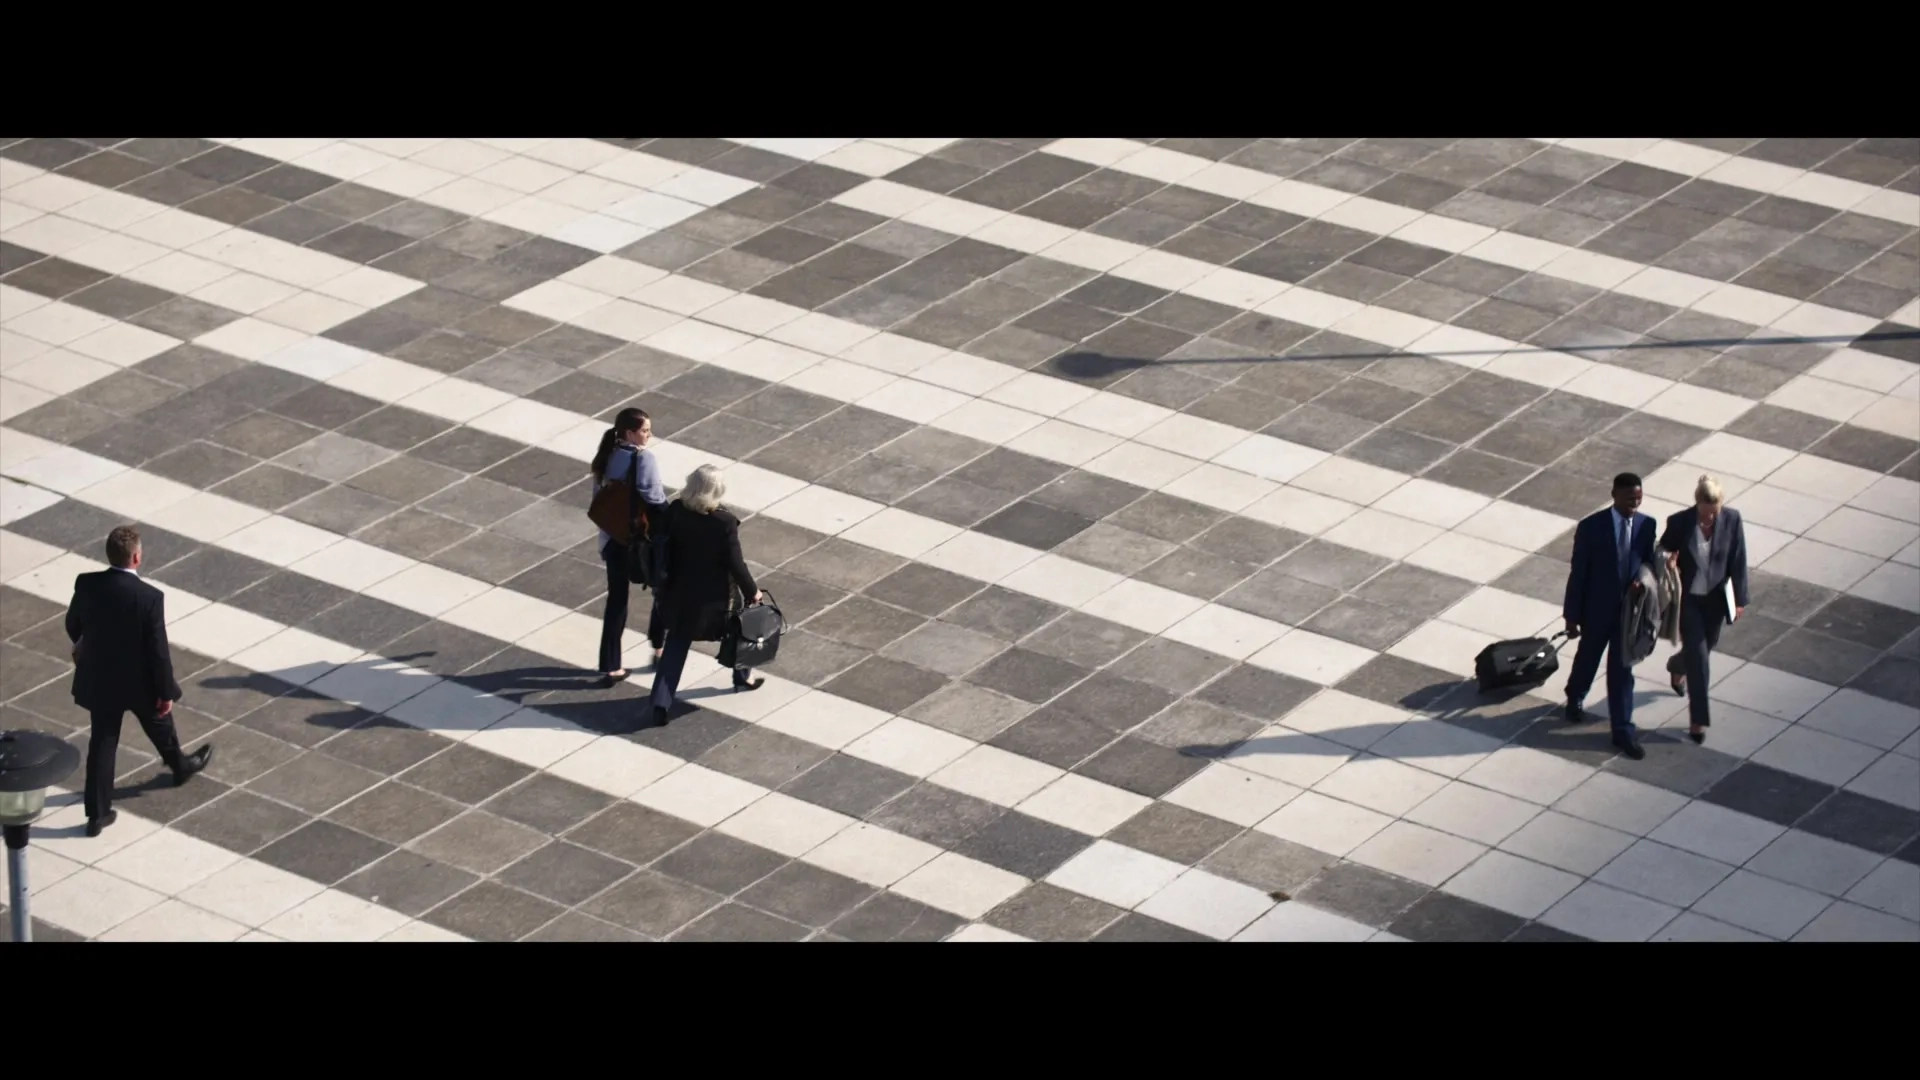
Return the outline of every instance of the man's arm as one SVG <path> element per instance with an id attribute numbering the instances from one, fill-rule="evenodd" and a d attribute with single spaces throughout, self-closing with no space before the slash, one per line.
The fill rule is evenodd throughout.
<path id="1" fill-rule="evenodd" d="M 1583 619 L 1586 580 L 1590 558 L 1585 525 L 1584 521 L 1576 527 L 1570 570 L 1563 607 L 1563 614 L 1570 631 L 1577 631 Z"/>
<path id="2" fill-rule="evenodd" d="M 83 576 L 76 576 L 73 597 L 66 612 L 64 621 L 66 633 L 72 643 L 77 645 L 85 631 L 81 600 Z"/>
<path id="3" fill-rule="evenodd" d="M 154 681 L 154 697 L 163 712 L 169 710 L 172 703 L 184 696 L 174 676 L 164 610 L 164 594 L 156 591 L 145 634 Z"/>

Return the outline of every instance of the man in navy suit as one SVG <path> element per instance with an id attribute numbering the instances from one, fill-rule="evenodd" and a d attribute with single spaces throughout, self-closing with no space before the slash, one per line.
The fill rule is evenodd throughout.
<path id="1" fill-rule="evenodd" d="M 183 692 L 174 677 L 166 625 L 164 594 L 139 576 L 143 553 L 138 530 L 125 524 L 112 530 L 105 545 L 110 569 L 78 575 L 65 622 L 76 666 L 72 694 L 74 701 L 91 714 L 84 797 L 88 836 L 94 837 L 118 818 L 112 806 L 118 743 L 125 714 L 131 710 L 178 786 L 206 768 L 213 751 L 208 744 L 189 754 L 181 749 L 172 713 Z"/>
<path id="2" fill-rule="evenodd" d="M 1630 588 L 1639 588 L 1635 580 L 1641 566 L 1655 560 L 1655 519 L 1637 510 L 1642 501 L 1642 481 L 1637 475 L 1622 472 L 1613 479 L 1611 507 L 1582 520 L 1577 527 L 1563 610 L 1568 634 L 1579 642 L 1567 685 L 1566 719 L 1574 723 L 1583 718 L 1583 703 L 1597 672 L 1603 651 L 1606 655 L 1606 683 L 1613 744 L 1632 760 L 1644 758 L 1632 721 L 1634 679 L 1620 640 L 1621 603 Z"/>

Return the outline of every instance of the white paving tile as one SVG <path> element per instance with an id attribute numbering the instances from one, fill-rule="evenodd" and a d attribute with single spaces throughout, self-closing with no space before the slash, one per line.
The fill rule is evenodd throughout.
<path id="1" fill-rule="evenodd" d="M 1407 820 L 1487 844 L 1497 844 L 1505 840 L 1540 813 L 1540 808 L 1533 803 L 1468 783 L 1456 781 L 1446 784 L 1405 814 Z"/>
<path id="2" fill-rule="evenodd" d="M 1653 937 L 1680 912 L 1676 908 L 1595 882 L 1582 885 L 1547 911 L 1539 921 L 1549 926 L 1599 941 L 1623 942 L 1646 941 Z"/>
<path id="3" fill-rule="evenodd" d="M 1830 898 L 1813 891 L 1743 870 L 1737 870 L 1694 905 L 1694 910 L 1703 915 L 1779 940 L 1791 938 L 1822 912 L 1831 902 Z"/>
<path id="4" fill-rule="evenodd" d="M 1578 876 L 1496 850 L 1488 852 L 1475 862 L 1449 879 L 1442 887 L 1443 891 L 1525 918 L 1536 918 L 1582 883 Z"/>
<path id="5" fill-rule="evenodd" d="M 1689 804 L 1648 834 L 1648 839 L 1735 865 L 1743 864 L 1780 836 L 1786 829 L 1765 820 L 1709 803 L 1696 801 Z"/>
<path id="6" fill-rule="evenodd" d="M 1487 851 L 1486 846 L 1406 821 L 1396 821 L 1354 850 L 1349 857 L 1356 862 L 1437 887 Z"/>
<path id="7" fill-rule="evenodd" d="M 1500 849 L 1583 876 L 1592 876 L 1635 842 L 1631 835 L 1550 810 L 1539 814 L 1519 829 L 1499 842 Z"/>
<path id="8" fill-rule="evenodd" d="M 1208 765 L 1164 797 L 1163 801 L 1245 827 L 1255 826 L 1300 794 L 1300 788 L 1232 766 L 1216 762 Z"/>
<path id="9" fill-rule="evenodd" d="M 1181 865 L 1166 859 L 1104 840 L 1098 841 L 1063 864 L 1045 879 L 1049 883 L 1130 910 L 1168 886 L 1187 870 Z"/>
<path id="10" fill-rule="evenodd" d="M 1900 859 L 1888 859 L 1847 892 L 1846 900 L 1911 921 L 1920 920 L 1920 867 Z"/>
<path id="11" fill-rule="evenodd" d="M 1254 827 L 1267 834 L 1337 856 L 1346 856 L 1390 825 L 1394 819 L 1380 813 L 1311 792 L 1303 792 Z"/>
<path id="12" fill-rule="evenodd" d="M 1920 923 L 1898 918 L 1842 901 L 1830 906 L 1797 934 L 1793 941 L 1838 942 L 1920 942 Z"/>
<path id="13" fill-rule="evenodd" d="M 233 921 L 173 899 L 169 898 L 122 923 L 100 936 L 101 941 L 201 942 L 235 941 L 247 933 L 248 928 Z"/>
<path id="14" fill-rule="evenodd" d="M 1275 901 L 1265 892 L 1198 869 L 1190 869 L 1137 907 L 1139 913 L 1221 940 L 1232 938 L 1274 905 Z"/>

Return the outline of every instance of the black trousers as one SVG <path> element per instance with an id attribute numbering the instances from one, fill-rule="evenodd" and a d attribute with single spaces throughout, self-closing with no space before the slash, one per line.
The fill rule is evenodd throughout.
<path id="1" fill-rule="evenodd" d="M 1669 663 L 1669 672 L 1686 675 L 1691 726 L 1710 727 L 1709 681 L 1710 655 L 1717 645 L 1726 617 L 1724 590 L 1716 589 L 1703 596 L 1683 594 L 1680 617 L 1681 650 L 1674 655 L 1680 664 Z"/>
<path id="2" fill-rule="evenodd" d="M 119 741 L 126 709 L 97 709 L 91 711 L 90 739 L 87 755 L 84 806 L 88 819 L 100 819 L 111 809 Z M 172 714 L 157 717 L 149 706 L 135 712 L 136 718 L 161 759 L 169 768 L 176 768 L 183 758 Z"/>
<path id="3" fill-rule="evenodd" d="M 631 586 L 628 571 L 628 550 L 625 545 L 609 539 L 600 552 L 607 571 L 607 598 L 603 614 L 603 629 L 599 654 L 599 669 L 604 673 L 623 669 L 622 648 L 622 636 L 626 627 Z"/>
<path id="4" fill-rule="evenodd" d="M 609 540 L 601 552 L 607 571 L 607 599 L 603 615 L 603 629 L 599 655 L 599 670 L 606 673 L 624 668 L 621 644 L 622 636 L 627 624 L 631 587 L 628 564 L 629 550 L 623 545 Z M 652 647 L 657 650 L 662 647 L 664 632 L 661 628 L 661 613 L 656 599 L 650 612 L 647 636 Z"/>

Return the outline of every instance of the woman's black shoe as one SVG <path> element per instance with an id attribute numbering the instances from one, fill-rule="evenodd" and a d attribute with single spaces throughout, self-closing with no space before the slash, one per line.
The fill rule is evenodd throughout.
<path id="1" fill-rule="evenodd" d="M 1704 730 L 1699 732 L 1689 732 L 1688 737 L 1698 745 L 1704 745 L 1706 734 Z"/>
<path id="2" fill-rule="evenodd" d="M 746 682 L 734 682 L 732 688 L 735 693 L 757 690 L 762 687 L 765 681 L 764 677 L 759 677 Z"/>

